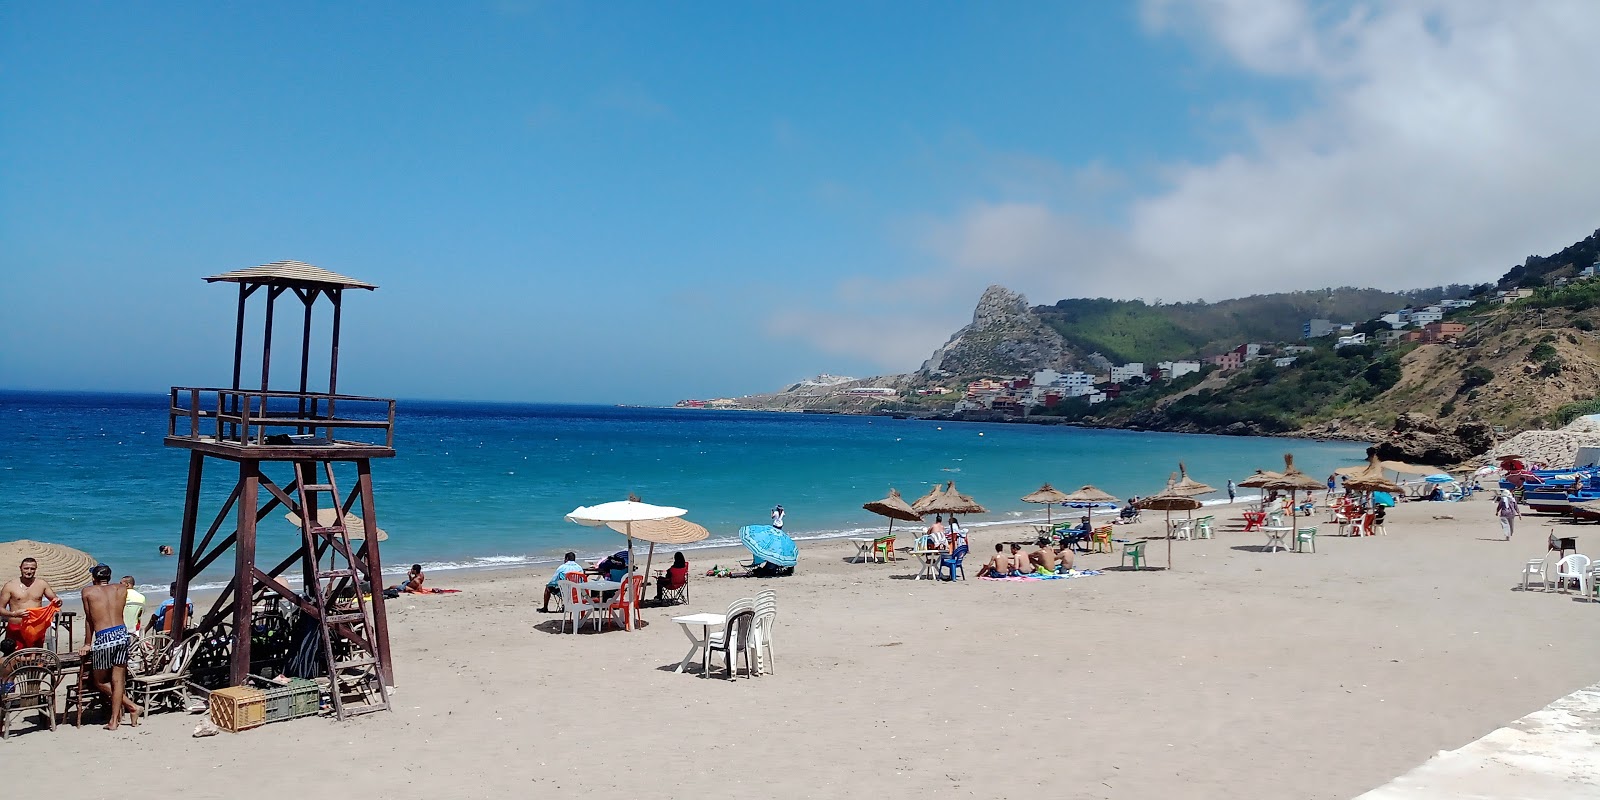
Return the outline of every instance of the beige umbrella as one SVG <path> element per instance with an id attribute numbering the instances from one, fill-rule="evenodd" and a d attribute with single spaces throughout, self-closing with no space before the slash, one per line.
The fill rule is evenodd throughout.
<path id="1" fill-rule="evenodd" d="M 1066 496 L 1062 502 L 1073 503 L 1112 503 L 1117 502 L 1117 498 L 1091 485 L 1086 485 Z M 1093 507 L 1087 509 L 1092 520 Z"/>
<path id="2" fill-rule="evenodd" d="M 919 521 L 923 515 L 907 504 L 895 488 L 890 488 L 889 493 L 885 498 L 863 504 L 863 509 L 889 518 L 889 535 L 893 533 L 893 522 L 897 519 L 904 521 Z"/>
<path id="3" fill-rule="evenodd" d="M 347 536 L 353 540 L 360 540 L 366 538 L 366 533 L 363 519 L 352 513 L 346 513 L 344 517 Z M 329 527 L 335 524 L 338 518 L 337 510 L 332 508 L 319 507 L 317 511 L 317 524 L 321 527 Z M 301 518 L 292 511 L 283 516 L 288 522 L 297 528 L 301 527 Z M 376 528 L 378 542 L 387 541 L 389 537 L 383 529 Z"/>
<path id="4" fill-rule="evenodd" d="M 1178 480 L 1171 488 L 1172 493 L 1187 495 L 1191 496 L 1210 493 L 1217 491 L 1214 487 L 1195 481 L 1188 477 L 1185 465 L 1180 460 L 1180 476 Z"/>
<path id="5" fill-rule="evenodd" d="M 1368 461 L 1351 473 L 1346 473 L 1344 487 L 1349 490 L 1361 492 L 1383 491 L 1388 492 L 1398 492 L 1402 490 L 1398 484 L 1388 479 L 1381 462 L 1377 458 L 1374 450 L 1369 449 Z"/>
<path id="6" fill-rule="evenodd" d="M 1264 488 L 1290 491 L 1291 496 L 1289 505 L 1291 518 L 1291 529 L 1296 528 L 1296 495 L 1299 490 L 1307 490 L 1312 491 L 1325 488 L 1325 484 L 1305 474 L 1294 466 L 1292 454 L 1286 453 L 1284 457 L 1285 461 L 1285 469 L 1277 480 L 1271 481 L 1264 484 Z"/>
<path id="7" fill-rule="evenodd" d="M 24 558 L 34 558 L 37 562 L 36 576 L 45 580 L 54 591 L 60 592 L 80 589 L 91 584 L 90 569 L 97 564 L 97 559 L 84 552 L 68 546 L 23 539 L 0 543 L 0 569 L 10 570 L 18 567 Z M 10 581 L 11 575 L 2 575 L 0 582 Z"/>
<path id="8" fill-rule="evenodd" d="M 977 502 L 972 497 L 959 493 L 953 481 L 949 481 L 943 490 L 936 489 L 913 504 L 913 508 L 925 515 L 931 513 L 960 514 L 978 514 L 987 513 L 987 509 Z"/>
<path id="9" fill-rule="evenodd" d="M 1433 467 L 1418 465 L 1414 465 L 1396 461 L 1382 461 L 1381 464 L 1384 469 L 1401 474 L 1426 475 L 1437 473 L 1439 470 Z"/>
<path id="10" fill-rule="evenodd" d="M 650 543 L 644 575 L 648 579 L 653 561 L 653 552 L 656 544 L 671 545 L 689 544 L 709 538 L 709 531 L 705 527 L 678 517 L 670 518 L 629 522 L 610 522 L 605 525 L 609 528 L 630 538 L 630 543 L 635 539 Z M 641 598 L 635 598 L 635 603 L 639 602 Z"/>
<path id="11" fill-rule="evenodd" d="M 1282 475 L 1276 472 L 1257 469 L 1252 475 L 1236 483 L 1236 485 L 1245 488 L 1264 488 L 1269 482 L 1281 479 Z"/>
<path id="12" fill-rule="evenodd" d="M 1045 505 L 1047 513 L 1047 527 L 1053 528 L 1053 521 L 1051 515 L 1051 509 L 1054 504 L 1067 502 L 1068 496 L 1055 489 L 1050 483 L 1044 483 L 1040 489 L 1020 498 L 1023 502 Z"/>
<path id="13" fill-rule="evenodd" d="M 642 503 L 637 496 L 630 493 L 628 500 L 603 503 L 589 507 L 580 506 L 565 516 L 568 521 L 591 527 L 607 526 L 627 536 L 628 550 L 628 570 L 634 570 L 636 562 L 633 553 L 633 543 L 637 533 L 647 523 L 660 522 L 681 517 L 687 513 L 686 509 Z M 693 536 L 693 530 L 685 528 L 657 527 L 658 535 Z M 633 602 L 636 609 L 639 604 L 639 598 L 635 597 Z M 647 558 L 646 576 L 652 560 Z M 653 541 L 649 553 L 653 558 Z M 672 534 L 664 533 L 669 530 L 677 532 Z"/>
<path id="14" fill-rule="evenodd" d="M 1137 506 L 1144 509 L 1159 510 L 1166 512 L 1168 551 L 1168 569 L 1172 569 L 1172 534 L 1170 524 L 1170 515 L 1173 510 L 1191 511 L 1204 505 L 1199 500 L 1187 495 L 1174 493 L 1169 485 L 1168 489 L 1159 494 L 1142 498 L 1137 502 Z"/>

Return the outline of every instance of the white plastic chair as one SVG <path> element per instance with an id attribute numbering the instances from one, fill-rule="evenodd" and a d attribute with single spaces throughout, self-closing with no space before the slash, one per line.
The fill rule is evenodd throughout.
<path id="1" fill-rule="evenodd" d="M 1191 520 L 1175 520 L 1170 523 L 1169 534 L 1172 538 L 1180 540 L 1187 540 L 1191 539 Z"/>
<path id="2" fill-rule="evenodd" d="M 1542 590 L 1548 590 L 1548 579 L 1546 571 L 1546 562 L 1544 558 L 1538 559 L 1529 559 L 1526 563 L 1522 572 L 1522 591 L 1528 591 L 1533 578 L 1536 576 Z"/>
<path id="3" fill-rule="evenodd" d="M 594 620 L 597 632 L 604 616 L 604 604 L 599 601 L 589 592 L 584 589 L 586 582 L 580 582 L 563 579 L 558 583 L 565 603 L 563 623 L 564 628 L 567 620 L 572 621 L 572 634 L 576 632 L 583 619 L 591 616 Z"/>
<path id="4" fill-rule="evenodd" d="M 754 611 L 755 606 L 753 598 L 738 598 L 730 604 L 725 615 L 727 621 L 722 630 L 708 635 L 706 645 L 708 661 L 711 652 L 720 652 L 724 654 L 729 680 L 733 680 L 735 676 L 736 656 L 741 652 L 745 653 L 747 674 L 751 674 L 753 662 L 749 661 L 749 652 L 750 642 L 739 642 L 733 625 L 735 617 L 742 612 Z"/>
<path id="5" fill-rule="evenodd" d="M 1587 597 L 1589 588 L 1591 562 L 1590 557 L 1575 553 L 1559 559 L 1556 566 L 1556 578 L 1558 589 L 1566 592 L 1566 581 L 1571 580 L 1577 580 L 1580 594 Z"/>
<path id="6" fill-rule="evenodd" d="M 775 673 L 772 643 L 772 632 L 777 610 L 777 599 L 775 590 L 767 589 L 756 594 L 754 605 L 756 612 L 756 619 L 752 637 L 751 647 L 755 655 L 756 674 Z"/>

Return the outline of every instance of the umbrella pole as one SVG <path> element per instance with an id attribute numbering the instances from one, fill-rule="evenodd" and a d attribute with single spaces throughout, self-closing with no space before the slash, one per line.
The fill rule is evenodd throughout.
<path id="1" fill-rule="evenodd" d="M 1167 542 L 1168 541 L 1168 566 L 1169 572 L 1172 568 L 1172 534 L 1170 524 L 1170 509 L 1166 513 Z"/>
<path id="2" fill-rule="evenodd" d="M 635 629 L 639 624 L 638 611 L 642 603 L 642 597 L 636 596 L 633 599 L 633 608 L 630 613 Z M 653 561 L 653 556 L 654 542 L 651 542 L 648 552 L 646 570 L 644 574 L 646 584 L 649 578 L 651 565 Z M 641 583 L 641 595 L 642 593 L 644 583 Z"/>

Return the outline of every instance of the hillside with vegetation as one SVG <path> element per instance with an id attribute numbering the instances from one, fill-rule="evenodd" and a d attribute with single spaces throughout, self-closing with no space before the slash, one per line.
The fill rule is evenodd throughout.
<path id="1" fill-rule="evenodd" d="M 1147 303 L 1141 300 L 1069 299 L 1034 309 L 1040 318 L 1060 335 L 1071 349 L 1081 352 L 1099 352 L 1115 363 L 1135 362 L 1152 363 L 1209 356 L 1247 342 L 1274 342 L 1298 340 L 1307 319 L 1326 319 L 1338 322 L 1367 320 L 1404 306 L 1427 304 L 1448 297 L 1464 297 L 1473 287 L 1450 286 L 1396 293 L 1350 287 L 1258 295 L 1216 302 Z"/>

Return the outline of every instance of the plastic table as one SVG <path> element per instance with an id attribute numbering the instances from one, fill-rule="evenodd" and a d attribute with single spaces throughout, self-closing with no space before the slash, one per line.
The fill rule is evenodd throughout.
<path id="1" fill-rule="evenodd" d="M 909 552 L 920 559 L 920 568 L 913 580 L 929 579 L 937 580 L 937 567 L 942 557 L 946 554 L 944 550 L 936 549 L 917 549 Z"/>
<path id="2" fill-rule="evenodd" d="M 592 595 L 607 592 L 612 592 L 619 591 L 623 585 L 621 582 L 609 580 L 590 580 L 580 583 L 574 584 L 577 589 L 588 593 Z M 622 629 L 629 630 L 625 625 Z"/>
<path id="3" fill-rule="evenodd" d="M 872 550 L 875 539 L 871 538 L 852 537 L 846 540 L 856 546 L 858 552 L 856 558 L 857 563 L 862 563 L 866 562 Z"/>
<path id="4" fill-rule="evenodd" d="M 1262 529 L 1266 534 L 1268 538 L 1267 546 L 1270 552 L 1275 552 L 1279 549 L 1287 549 L 1285 546 L 1285 539 L 1288 534 L 1292 533 L 1295 529 L 1288 526 L 1264 526 Z"/>
<path id="5" fill-rule="evenodd" d="M 681 673 L 699 652 L 702 657 L 702 678 L 707 677 L 709 673 L 709 651 L 707 644 L 713 626 L 721 626 L 726 624 L 726 615 L 717 613 L 697 613 L 670 618 L 674 622 L 678 623 L 691 644 L 691 648 L 674 671 Z M 694 629 L 698 627 L 701 631 L 701 635 L 697 637 Z"/>

